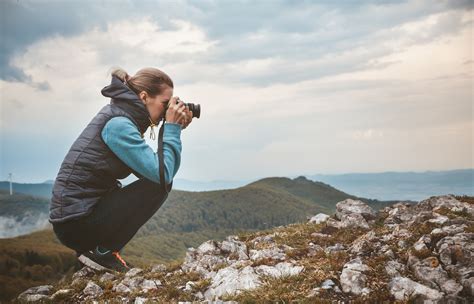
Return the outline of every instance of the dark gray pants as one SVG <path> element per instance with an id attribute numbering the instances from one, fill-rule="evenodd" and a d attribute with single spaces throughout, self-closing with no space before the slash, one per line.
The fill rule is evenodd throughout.
<path id="1" fill-rule="evenodd" d="M 94 248 L 98 245 L 113 251 L 119 251 L 130 241 L 142 225 L 148 221 L 163 204 L 169 195 L 163 191 L 161 185 L 153 182 L 145 178 L 142 178 L 126 186 L 107 193 L 94 207 L 92 212 L 87 216 L 61 223 L 53 223 L 53 229 L 61 243 L 70 248 L 76 251 L 77 255 Z"/>

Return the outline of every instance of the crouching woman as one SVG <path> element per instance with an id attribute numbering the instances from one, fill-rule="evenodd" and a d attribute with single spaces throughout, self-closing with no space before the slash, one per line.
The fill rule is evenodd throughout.
<path id="1" fill-rule="evenodd" d="M 167 74 L 155 68 L 144 68 L 131 77 L 122 69 L 117 68 L 111 72 L 111 83 L 101 90 L 102 95 L 112 99 L 92 119 L 72 145 L 62 163 L 54 183 L 50 205 L 49 220 L 57 237 L 61 243 L 75 251 L 80 262 L 97 270 L 109 269 L 119 271 L 126 271 L 133 266 L 122 258 L 120 254 L 121 250 L 133 237 L 141 226 L 149 220 L 165 201 L 172 186 L 172 181 L 180 165 L 182 148 L 181 131 L 189 125 L 193 117 L 188 107 L 177 97 L 173 97 L 173 82 Z M 144 134 L 150 125 L 153 129 L 162 119 L 164 124 L 162 148 L 163 159 L 144 141 Z M 138 177 L 137 181 L 123 187 L 118 179 L 126 178 L 132 173 Z M 164 164 L 160 169 L 160 162 Z"/>

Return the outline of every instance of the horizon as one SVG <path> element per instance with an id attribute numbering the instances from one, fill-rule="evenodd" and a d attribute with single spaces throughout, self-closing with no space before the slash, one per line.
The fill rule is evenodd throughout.
<path id="1" fill-rule="evenodd" d="M 228 179 L 200 180 L 195 180 L 183 178 L 174 178 L 176 179 L 189 181 L 194 182 L 206 183 L 219 182 L 235 182 L 248 181 L 250 180 L 255 181 L 267 178 L 281 177 L 285 177 L 290 179 L 294 179 L 300 176 L 304 176 L 305 177 L 319 175 L 330 176 L 334 176 L 364 174 L 370 175 L 371 174 L 411 174 L 417 174 L 436 173 L 456 171 L 462 171 L 473 170 L 474 172 L 474 167 L 472 168 L 463 168 L 443 170 L 434 170 L 412 171 L 391 171 L 369 172 L 356 172 L 334 173 L 321 173 L 303 174 L 289 175 L 285 176 L 283 175 L 267 176 L 257 177 L 249 179 Z M 31 184 L 39 184 L 46 183 L 51 180 L 54 184 L 55 179 L 53 178 L 51 179 L 45 179 L 42 181 L 32 182 L 18 181 L 12 180 L 12 183 Z M 119 181 L 123 181 L 131 178 L 135 180 L 138 179 L 131 174 L 128 178 Z M 0 182 L 11 182 L 8 180 L 0 180 Z"/>

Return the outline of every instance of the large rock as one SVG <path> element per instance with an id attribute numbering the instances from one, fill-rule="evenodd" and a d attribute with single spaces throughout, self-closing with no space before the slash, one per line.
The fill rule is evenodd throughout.
<path id="1" fill-rule="evenodd" d="M 369 206 L 365 203 L 359 200 L 347 199 L 336 204 L 336 217 L 341 220 L 343 215 L 356 214 L 360 214 L 363 218 L 367 220 L 371 220 L 375 218 L 376 212 Z"/>
<path id="2" fill-rule="evenodd" d="M 260 265 L 254 268 L 249 265 L 238 269 L 235 265 L 219 269 L 219 270 L 212 278 L 211 284 L 204 294 L 205 300 L 214 300 L 226 294 L 237 294 L 241 292 L 241 290 L 249 290 L 260 286 L 261 282 L 260 276 L 265 275 L 275 277 L 298 275 L 304 268 L 303 266 L 299 266 L 289 262 L 281 262 L 273 266 L 265 265 Z"/>
<path id="3" fill-rule="evenodd" d="M 347 199 L 336 204 L 336 217 L 340 220 L 339 224 L 329 221 L 328 224 L 335 227 L 340 228 L 344 228 L 359 227 L 369 229 L 369 225 L 368 221 L 372 220 L 376 217 L 376 212 L 369 206 L 365 203 L 359 200 Z"/>
<path id="4" fill-rule="evenodd" d="M 423 300 L 438 300 L 442 299 L 443 295 L 442 293 L 436 290 L 416 282 L 408 278 L 404 277 L 396 277 L 391 280 L 388 286 L 391 294 L 395 297 L 396 300 L 405 301 L 409 299 L 420 298 Z"/>
<path id="5" fill-rule="evenodd" d="M 240 269 L 237 269 L 232 266 L 231 266 L 220 269 L 212 279 L 212 282 L 208 289 L 205 291 L 204 296 L 206 300 L 214 300 L 222 296 L 227 293 L 230 294 L 237 294 L 241 292 L 240 290 L 253 289 L 260 286 L 261 282 L 258 275 L 251 266 L 247 266 Z"/>
<path id="6" fill-rule="evenodd" d="M 365 288 L 367 278 L 364 273 L 370 269 L 367 265 L 363 264 L 360 258 L 355 258 L 344 265 L 340 279 L 342 290 L 346 293 L 351 293 L 356 295 L 367 294 L 371 291 L 366 286 Z"/>
<path id="7" fill-rule="evenodd" d="M 330 216 L 326 214 L 322 213 L 320 213 L 310 218 L 309 223 L 320 224 L 326 222 L 329 218 Z"/>
<path id="8" fill-rule="evenodd" d="M 474 233 L 459 233 L 452 236 L 447 236 L 443 238 L 436 243 L 436 249 L 439 255 L 439 257 L 444 267 L 448 272 L 455 273 L 458 278 L 459 278 L 461 285 L 466 286 L 466 281 L 473 277 L 474 277 Z"/>
<path id="9" fill-rule="evenodd" d="M 420 209 L 428 210 L 429 211 L 436 212 L 442 209 L 448 210 L 452 212 L 463 213 L 469 214 L 470 216 L 474 216 L 474 205 L 464 202 L 457 200 L 454 195 L 449 194 L 445 195 L 433 196 L 420 202 L 417 207 Z"/>
<path id="10" fill-rule="evenodd" d="M 448 273 L 443 269 L 441 265 L 438 261 L 436 257 L 429 257 L 421 261 L 414 263 L 411 267 L 416 278 L 428 286 L 434 289 L 440 289 L 446 293 L 452 295 L 457 295 L 463 289 L 462 285 L 461 285 L 454 280 L 449 278 Z"/>

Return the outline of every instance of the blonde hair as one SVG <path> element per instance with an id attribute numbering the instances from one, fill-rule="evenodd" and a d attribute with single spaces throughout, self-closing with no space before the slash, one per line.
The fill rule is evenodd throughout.
<path id="1" fill-rule="evenodd" d="M 115 76 L 121 80 L 125 84 L 133 91 L 138 95 L 142 91 L 147 92 L 152 98 L 159 94 L 168 86 L 171 88 L 175 87 L 171 78 L 167 74 L 160 70 L 155 68 L 149 67 L 143 68 L 138 71 L 134 76 L 130 76 L 125 70 L 120 67 L 113 67 L 110 72 L 110 76 Z"/>

